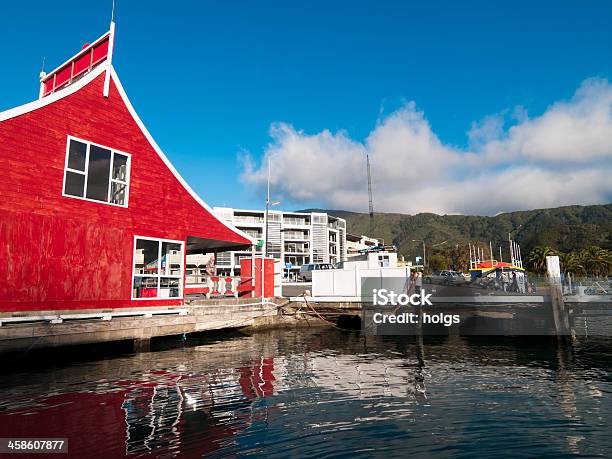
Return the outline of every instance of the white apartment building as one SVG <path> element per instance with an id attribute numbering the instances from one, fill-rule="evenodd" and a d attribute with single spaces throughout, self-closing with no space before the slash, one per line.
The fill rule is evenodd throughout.
<path id="1" fill-rule="evenodd" d="M 268 213 L 268 256 L 281 260 L 283 269 L 292 277 L 296 275 L 302 265 L 310 263 L 329 263 L 336 264 L 347 259 L 346 220 L 323 213 L 308 213 L 271 210 Z M 250 236 L 257 240 L 265 240 L 265 210 L 248 210 L 223 207 L 213 207 L 218 217 L 230 223 Z M 240 260 L 245 257 L 251 257 L 251 251 L 234 251 L 218 253 L 216 259 L 217 272 L 224 275 L 240 275 Z M 264 251 L 264 247 L 256 249 L 259 255 Z"/>

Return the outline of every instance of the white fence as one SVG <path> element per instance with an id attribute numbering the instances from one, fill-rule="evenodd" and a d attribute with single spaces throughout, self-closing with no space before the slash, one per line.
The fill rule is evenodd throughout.
<path id="1" fill-rule="evenodd" d="M 359 301 L 361 298 L 361 286 L 363 278 L 380 278 L 382 283 L 382 278 L 405 278 L 407 282 L 410 277 L 410 267 L 393 267 L 391 268 L 351 269 L 319 270 L 313 271 L 312 286 L 312 295 L 314 298 L 325 297 L 336 298 L 341 301 Z"/>

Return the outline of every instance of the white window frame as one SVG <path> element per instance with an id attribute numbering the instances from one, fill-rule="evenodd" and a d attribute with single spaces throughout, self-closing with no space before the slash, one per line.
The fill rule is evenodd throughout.
<path id="1" fill-rule="evenodd" d="M 157 238 L 135 235 L 133 245 L 133 254 L 131 268 L 131 275 L 132 279 L 131 286 L 131 299 L 139 301 L 142 300 L 184 300 L 184 294 L 185 259 L 185 245 L 184 241 Z M 137 274 L 135 271 L 135 264 L 137 241 L 138 239 L 158 242 L 158 265 L 157 274 Z M 179 244 L 181 249 L 180 275 L 161 274 L 161 265 L 162 247 L 164 242 Z M 134 281 L 136 277 L 157 277 L 157 297 L 134 297 Z M 160 297 L 161 283 L 161 278 L 170 278 L 179 280 L 179 297 Z M 166 266 L 169 266 L 168 261 Z"/>
<path id="2" fill-rule="evenodd" d="M 62 196 L 65 197 L 114 206 L 117 207 L 128 208 L 129 200 L 130 183 L 131 173 L 131 154 L 122 151 L 73 136 L 67 135 L 64 171 L 62 186 Z M 109 174 L 107 201 L 101 201 L 85 197 L 87 192 L 90 149 L 92 145 L 112 151 L 111 152 L 111 158 Z M 125 200 L 124 204 L 110 203 L 110 195 L 113 182 L 123 184 L 122 182 L 112 178 L 114 158 L 114 153 L 126 156 L 127 160 Z M 81 171 L 68 168 L 70 141 L 73 140 L 86 144 L 85 170 Z M 76 196 L 65 193 L 66 177 L 68 172 L 74 173 L 85 176 L 83 197 Z"/>

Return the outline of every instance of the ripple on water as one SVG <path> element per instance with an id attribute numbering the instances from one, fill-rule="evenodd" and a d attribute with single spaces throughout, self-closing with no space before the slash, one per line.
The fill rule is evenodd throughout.
<path id="1" fill-rule="evenodd" d="M 489 457 L 496 454 L 537 456 L 612 455 L 612 440 L 609 434 L 612 415 L 610 366 L 612 342 L 595 342 L 596 352 L 589 352 L 591 344 L 576 348 L 570 356 L 558 352 L 549 341 L 534 343 L 480 339 L 476 342 L 456 338 L 425 341 L 420 363 L 415 342 L 409 338 L 362 339 L 355 333 L 287 330 L 263 332 L 251 336 L 204 342 L 194 346 L 78 363 L 68 362 L 0 376 L 0 425 L 4 436 L 70 437 L 70 453 L 91 457 L 200 456 L 223 457 L 235 455 L 267 456 L 353 457 Z"/>

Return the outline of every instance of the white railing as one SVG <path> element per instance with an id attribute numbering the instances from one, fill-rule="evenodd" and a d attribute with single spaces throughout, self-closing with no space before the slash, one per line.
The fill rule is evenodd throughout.
<path id="1" fill-rule="evenodd" d="M 250 287 L 252 278 L 248 276 L 212 276 L 205 275 L 201 276 L 188 276 L 186 279 L 185 294 L 195 294 L 204 295 L 208 298 L 215 297 L 238 297 L 242 294 L 247 293 L 251 291 Z"/>
<path id="2" fill-rule="evenodd" d="M 283 221 L 284 224 L 287 225 L 301 226 L 305 226 L 309 225 L 309 221 L 308 223 L 305 219 L 295 218 L 284 218 Z"/>
<path id="3" fill-rule="evenodd" d="M 264 221 L 263 217 L 251 216 L 234 216 L 233 221 L 235 223 L 255 223 L 259 224 L 264 222 Z"/>
<path id="4" fill-rule="evenodd" d="M 62 324 L 64 321 L 90 319 L 98 319 L 106 321 L 110 321 L 114 318 L 131 317 L 136 317 L 151 318 L 154 316 L 176 314 L 183 316 L 188 315 L 189 310 L 185 308 L 166 308 L 168 309 L 152 310 L 126 311 L 95 313 L 81 313 L 50 315 L 37 315 L 14 317 L 0 317 L 0 327 L 5 324 L 11 324 L 37 322 L 47 322 L 51 324 Z"/>
<path id="5" fill-rule="evenodd" d="M 284 232 L 284 239 L 285 241 L 289 240 L 294 241 L 308 241 L 311 239 L 310 238 L 302 233 L 296 233 Z"/>

